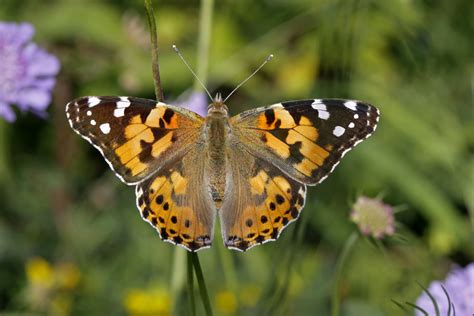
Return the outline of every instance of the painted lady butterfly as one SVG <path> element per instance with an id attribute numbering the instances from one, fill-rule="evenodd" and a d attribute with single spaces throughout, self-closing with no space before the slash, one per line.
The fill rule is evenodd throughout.
<path id="1" fill-rule="evenodd" d="M 162 239 L 192 251 L 209 247 L 212 241 L 216 214 L 220 218 L 224 243 L 229 248 L 245 251 L 253 246 L 277 239 L 287 225 L 297 219 L 304 205 L 307 185 L 316 185 L 326 178 L 349 150 L 372 134 L 380 117 L 378 109 L 366 103 L 351 100 L 325 99 L 290 101 L 250 110 L 229 118 L 227 107 L 218 94 L 208 108 L 208 114 L 205 118 L 186 109 L 150 100 L 131 97 L 83 97 L 70 102 L 66 107 L 66 114 L 72 128 L 101 152 L 112 169 L 122 181 L 129 185 L 136 185 L 137 205 L 143 218 L 156 228 Z"/>

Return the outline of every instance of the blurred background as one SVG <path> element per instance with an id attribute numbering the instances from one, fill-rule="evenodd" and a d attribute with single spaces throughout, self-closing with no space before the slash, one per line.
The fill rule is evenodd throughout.
<path id="1" fill-rule="evenodd" d="M 473 237 L 474 117 L 473 9 L 471 0 L 442 1 L 404 0 L 377 1 L 365 0 L 272 0 L 264 1 L 236 0 L 215 1 L 212 12 L 200 20 L 201 9 L 198 1 L 154 1 L 160 51 L 161 79 L 167 103 L 179 98 L 183 93 L 193 91 L 194 79 L 170 46 L 176 43 L 192 66 L 205 70 L 209 91 L 226 95 L 271 53 L 276 56 L 227 102 L 232 113 L 287 100 L 332 97 L 363 100 L 378 106 L 383 116 L 374 135 L 347 155 L 332 175 L 321 185 L 309 188 L 306 206 L 299 220 L 289 226 L 278 240 L 241 253 L 225 249 L 218 233 L 212 248 L 198 253 L 215 315 L 330 315 L 335 282 L 339 278 L 338 296 L 342 315 L 399 315 L 403 312 L 392 300 L 414 303 L 423 291 L 417 283 L 427 286 L 432 280 L 443 279 L 454 265 L 464 266 L 474 260 Z M 36 31 L 33 41 L 59 59 L 61 67 L 45 118 L 15 109 L 16 121 L 8 122 L 0 117 L 0 312 L 32 312 L 61 315 L 125 315 L 182 315 L 188 313 L 186 289 L 186 250 L 161 242 L 156 231 L 141 219 L 135 205 L 134 189 L 123 184 L 111 172 L 99 153 L 70 129 L 64 111 L 66 102 L 84 95 L 127 95 L 154 99 L 148 26 L 143 1 L 0 0 L 0 21 L 31 23 Z M 365 237 L 350 219 L 351 207 L 360 195 L 381 199 L 395 211 L 395 233 L 384 238 Z M 356 237 L 340 270 L 335 269 L 351 235 Z M 209 55 L 198 55 L 198 40 L 209 40 Z M 199 22 L 210 23 L 210 31 L 200 34 Z M 205 313 L 198 299 L 198 314 Z"/>

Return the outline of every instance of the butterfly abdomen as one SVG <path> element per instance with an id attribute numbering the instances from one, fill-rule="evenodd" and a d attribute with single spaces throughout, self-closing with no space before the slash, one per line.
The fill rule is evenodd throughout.
<path id="1" fill-rule="evenodd" d="M 206 172 L 208 177 L 212 199 L 216 202 L 218 207 L 224 196 L 225 186 L 226 163 L 225 150 L 229 132 L 228 119 L 225 115 L 221 115 L 216 113 L 211 113 L 206 120 L 205 134 L 207 147 L 207 158 L 206 156 L 207 164 L 207 168 Z"/>

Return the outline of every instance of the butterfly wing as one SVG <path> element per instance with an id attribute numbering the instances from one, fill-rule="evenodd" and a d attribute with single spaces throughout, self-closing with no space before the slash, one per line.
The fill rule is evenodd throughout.
<path id="1" fill-rule="evenodd" d="M 204 119 L 197 114 L 183 108 L 169 105 L 151 100 L 131 97 L 83 97 L 67 103 L 66 112 L 69 123 L 75 132 L 87 140 L 100 151 L 111 168 L 123 182 L 131 185 L 139 182 L 151 175 L 159 165 L 164 164 L 182 155 L 189 150 L 199 136 Z"/>
<path id="2" fill-rule="evenodd" d="M 371 135 L 375 129 L 379 118 L 379 112 L 377 108 L 369 104 L 358 101 L 335 99 L 324 99 L 322 100 L 305 100 L 285 102 L 244 112 L 230 119 L 234 134 L 243 144 L 249 144 L 248 148 L 253 155 L 261 158 L 270 157 L 265 159 L 291 177 L 305 184 L 312 185 L 320 183 L 332 172 L 346 152 Z"/>
<path id="3" fill-rule="evenodd" d="M 200 249 L 210 247 L 213 238 L 214 222 L 216 211 L 209 192 L 205 173 L 205 153 L 203 143 L 197 143 L 182 158 L 171 161 L 163 166 L 153 175 L 136 186 L 137 205 L 144 219 L 156 228 L 163 240 L 183 247 L 191 251 L 196 251 Z"/>
<path id="4" fill-rule="evenodd" d="M 227 189 L 222 206 L 219 212 L 224 243 L 228 248 L 244 251 L 258 244 L 277 239 L 284 228 L 291 222 L 297 218 L 304 205 L 306 193 L 306 186 L 283 173 L 277 168 L 267 161 L 256 156 L 234 138 L 228 151 L 229 172 Z"/>
<path id="5" fill-rule="evenodd" d="M 276 239 L 287 225 L 298 217 L 304 205 L 306 190 L 305 184 L 314 185 L 324 180 L 332 171 L 345 153 L 371 134 L 375 130 L 379 115 L 378 110 L 371 105 L 357 101 L 328 99 L 326 100 L 306 100 L 285 102 L 244 112 L 231 118 L 232 137 L 227 155 L 230 166 L 227 189 L 220 213 L 223 239 L 227 247 L 240 250 L 245 250 L 255 245 Z"/>

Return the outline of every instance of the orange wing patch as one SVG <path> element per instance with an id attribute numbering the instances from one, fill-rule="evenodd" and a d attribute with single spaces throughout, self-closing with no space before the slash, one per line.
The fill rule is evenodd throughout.
<path id="1" fill-rule="evenodd" d="M 200 124 L 190 124 L 189 120 L 183 118 L 176 112 L 167 106 L 162 106 L 165 104 L 158 103 L 157 107 L 151 110 L 146 116 L 142 115 L 136 115 L 131 118 L 129 124 L 125 127 L 124 138 L 124 142 L 118 143 L 113 147 L 114 151 L 120 162 L 128 171 L 131 176 L 137 176 L 144 172 L 149 166 L 148 162 L 152 159 L 160 159 L 172 146 L 176 142 L 179 129 L 193 128 L 197 128 Z"/>
<path id="2" fill-rule="evenodd" d="M 315 170 L 324 164 L 325 159 L 329 156 L 330 151 L 316 144 L 319 137 L 318 129 L 313 126 L 309 118 L 303 115 L 300 116 L 297 123 L 291 113 L 282 107 L 273 106 L 257 116 L 257 126 L 260 131 L 262 140 L 275 154 L 284 159 L 287 159 L 292 166 L 298 171 L 307 177 L 311 177 Z"/>

